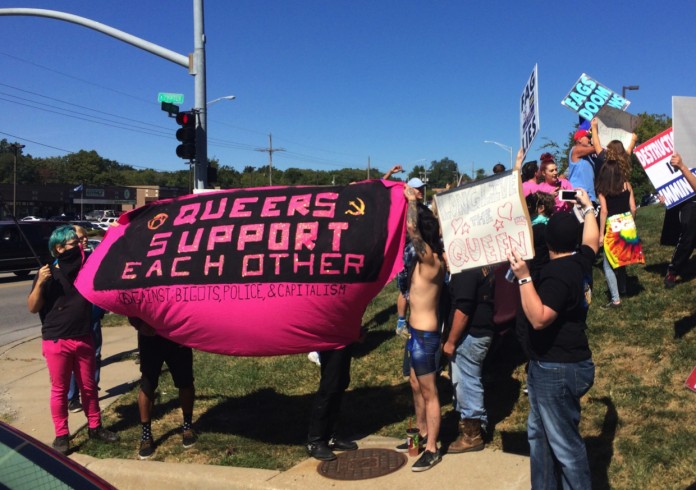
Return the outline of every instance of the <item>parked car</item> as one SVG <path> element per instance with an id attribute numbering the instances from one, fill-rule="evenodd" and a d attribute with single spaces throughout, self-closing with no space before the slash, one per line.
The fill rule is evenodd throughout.
<path id="1" fill-rule="evenodd" d="M 21 221 L 40 221 L 43 219 L 35 216 L 26 216 L 21 219 Z"/>
<path id="2" fill-rule="evenodd" d="M 642 197 L 642 198 L 640 202 L 640 206 L 646 206 L 654 204 L 658 204 L 659 202 L 658 194 L 647 194 Z"/>
<path id="3" fill-rule="evenodd" d="M 10 221 L 1 221 L 0 226 L 0 272 L 13 272 L 19 276 L 26 276 L 33 270 L 37 269 L 44 264 L 50 263 L 52 259 L 48 247 L 48 241 L 53 230 L 66 223 L 52 221 L 24 221 L 17 223 Z M 18 223 L 22 233 L 18 228 Z"/>
<path id="4" fill-rule="evenodd" d="M 101 242 L 101 240 L 100 239 L 90 238 L 88 239 L 88 243 L 87 245 L 90 250 L 94 250 Z"/>
<path id="5" fill-rule="evenodd" d="M 100 229 L 98 226 L 93 223 L 89 221 L 72 221 L 69 223 L 79 226 L 83 228 L 88 232 Z"/>
<path id="6" fill-rule="evenodd" d="M 4 422 L 0 422 L 0 488 L 19 489 L 30 488 L 35 489 L 66 488 L 90 490 L 95 489 L 110 490 L 116 488 L 84 467 L 30 436 Z"/>
<path id="7" fill-rule="evenodd" d="M 115 211 L 111 210 L 94 210 L 86 213 L 84 218 L 90 221 L 98 221 L 103 218 L 114 217 L 118 217 L 119 213 Z"/>

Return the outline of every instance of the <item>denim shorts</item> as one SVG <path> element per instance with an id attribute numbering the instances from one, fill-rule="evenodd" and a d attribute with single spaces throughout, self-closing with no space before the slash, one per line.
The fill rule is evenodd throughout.
<path id="1" fill-rule="evenodd" d="M 418 377 L 437 372 L 439 366 L 441 347 L 441 335 L 439 331 L 432 332 L 416 330 L 409 325 L 410 338 L 407 343 L 407 350 L 410 356 L 410 366 Z"/>

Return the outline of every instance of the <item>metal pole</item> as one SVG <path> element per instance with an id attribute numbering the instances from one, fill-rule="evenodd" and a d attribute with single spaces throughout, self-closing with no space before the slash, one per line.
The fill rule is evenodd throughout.
<path id="1" fill-rule="evenodd" d="M 175 52 L 168 49 L 96 21 L 64 12 L 44 9 L 22 8 L 2 8 L 0 11 L 0 16 L 31 16 L 51 18 L 68 22 L 83 26 L 92 29 L 149 52 L 186 68 L 190 68 L 188 57 Z"/>
<path id="2" fill-rule="evenodd" d="M 17 217 L 16 216 L 16 177 L 17 155 L 17 151 L 15 148 L 14 157 L 14 161 L 13 182 L 13 216 Z"/>
<path id="3" fill-rule="evenodd" d="M 194 51 L 193 55 L 194 61 L 194 88 L 195 104 L 198 114 L 198 125 L 196 131 L 195 188 L 200 190 L 207 188 L 207 169 L 208 165 L 207 150 L 207 113 L 206 102 L 207 98 L 206 89 L 206 67 L 204 21 L 204 11 L 203 0 L 193 0 L 194 20 Z"/>
<path id="4" fill-rule="evenodd" d="M 12 143 L 14 144 L 8 145 L 13 152 L 14 157 L 13 158 L 13 216 L 16 217 L 16 188 L 17 166 L 17 162 L 18 154 L 21 149 L 25 148 L 25 145 L 21 145 L 17 143 Z"/>

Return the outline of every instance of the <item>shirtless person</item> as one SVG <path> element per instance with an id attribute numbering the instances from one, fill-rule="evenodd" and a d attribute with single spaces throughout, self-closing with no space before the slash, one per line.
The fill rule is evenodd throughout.
<path id="1" fill-rule="evenodd" d="M 438 221 L 430 210 L 418 202 L 417 190 L 406 185 L 404 193 L 408 201 L 407 220 L 407 229 L 417 256 L 417 262 L 410 279 L 410 309 L 409 326 L 410 338 L 407 346 L 410 356 L 410 382 L 413 392 L 417 426 L 425 444 L 425 450 L 422 455 L 412 467 L 412 471 L 426 471 L 442 460 L 437 445 L 441 419 L 440 406 L 436 384 L 436 374 L 439 363 L 441 342 L 438 315 L 438 305 L 440 293 L 444 282 L 445 266 L 440 238 Z"/>

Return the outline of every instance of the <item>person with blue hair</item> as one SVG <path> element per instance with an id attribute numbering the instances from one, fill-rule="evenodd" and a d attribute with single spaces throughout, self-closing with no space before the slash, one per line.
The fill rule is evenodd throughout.
<path id="1" fill-rule="evenodd" d="M 56 436 L 52 447 L 64 455 L 69 452 L 68 403 L 67 396 L 71 373 L 75 372 L 77 384 L 81 392 L 84 410 L 88 420 L 88 434 L 90 438 L 112 443 L 119 439 L 118 435 L 102 427 L 97 386 L 94 379 L 95 365 L 95 350 L 91 332 L 91 305 L 73 285 L 84 261 L 84 254 L 75 229 L 70 224 L 55 229 L 49 239 L 49 249 L 56 262 L 39 268 L 27 301 L 29 312 L 39 313 L 42 325 L 42 351 L 47 363 L 51 384 L 50 408 Z"/>

